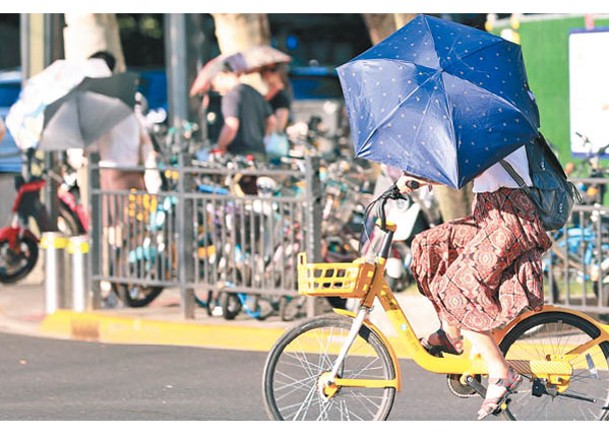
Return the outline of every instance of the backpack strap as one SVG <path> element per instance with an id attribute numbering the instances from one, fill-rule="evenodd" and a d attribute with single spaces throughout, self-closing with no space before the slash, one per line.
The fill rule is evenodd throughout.
<path id="1" fill-rule="evenodd" d="M 528 187 L 522 177 L 518 174 L 509 162 L 508 162 L 504 159 L 503 159 L 499 161 L 501 165 L 516 182 L 519 186 L 521 188 L 528 192 L 529 190 L 529 185 Z"/>

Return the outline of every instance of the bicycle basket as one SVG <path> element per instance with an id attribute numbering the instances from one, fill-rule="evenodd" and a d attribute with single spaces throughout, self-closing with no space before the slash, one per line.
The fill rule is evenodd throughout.
<path id="1" fill-rule="evenodd" d="M 336 296 L 346 298 L 362 298 L 369 290 L 375 268 L 374 264 L 366 263 L 359 259 L 348 263 L 306 263 L 306 253 L 300 253 L 298 256 L 298 291 L 300 295 L 317 296 Z"/>

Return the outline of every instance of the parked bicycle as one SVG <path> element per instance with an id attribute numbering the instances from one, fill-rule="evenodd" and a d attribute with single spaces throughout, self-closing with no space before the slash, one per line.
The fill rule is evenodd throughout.
<path id="1" fill-rule="evenodd" d="M 52 176 L 61 181 L 58 190 L 58 206 L 57 229 L 67 236 L 73 236 L 86 233 L 88 226 L 88 221 L 78 197 L 78 188 L 73 179 L 65 178 L 43 169 L 43 161 L 37 157 L 34 151 L 30 149 L 24 157 L 26 167 L 25 176 L 19 175 L 15 177 L 15 186 L 17 194 L 12 207 L 12 215 L 7 226 L 0 228 L 0 282 L 7 283 L 14 283 L 24 278 L 34 269 L 38 260 L 40 235 L 44 232 L 51 231 L 55 229 L 47 210 L 40 198 L 40 192 L 48 182 L 46 178 Z M 38 167 L 39 175 L 32 175 L 34 165 Z M 29 228 L 31 218 L 35 223 L 36 229 Z"/>
<path id="2" fill-rule="evenodd" d="M 249 168 L 253 163 L 249 160 L 234 168 L 235 172 L 226 177 L 223 185 L 214 184 L 211 180 L 198 180 L 198 191 L 221 197 L 212 204 L 205 202 L 199 221 L 206 222 L 198 236 L 202 263 L 199 268 L 201 277 L 209 276 L 218 284 L 211 297 L 208 290 L 203 290 L 203 298 L 199 297 L 200 290 L 195 290 L 195 301 L 210 312 L 210 297 L 212 302 L 211 312 L 215 312 L 228 320 L 234 319 L 242 312 L 261 321 L 282 310 L 279 297 L 239 291 L 239 287 L 250 287 L 272 289 L 279 285 L 283 287 L 291 285 L 287 280 L 290 275 L 289 270 L 281 270 L 282 265 L 295 270 L 295 262 L 290 265 L 286 258 L 293 257 L 291 246 L 299 241 L 298 225 L 291 225 L 283 216 L 284 211 L 273 195 L 281 190 L 273 179 L 265 176 L 256 177 L 256 195 L 245 196 L 237 184 L 242 179 L 240 170 Z M 239 164 L 240 159 L 233 157 L 223 166 Z M 231 192 L 233 199 L 228 199 Z"/>
<path id="3" fill-rule="evenodd" d="M 306 320 L 288 329 L 273 346 L 265 362 L 262 381 L 264 402 L 269 418 L 279 420 L 384 420 L 389 416 L 397 392 L 401 390 L 403 381 L 399 362 L 392 344 L 378 327 L 371 323 L 369 316 L 376 299 L 387 317 L 415 363 L 425 370 L 447 376 L 450 390 L 459 392 L 459 397 L 486 396 L 487 366 L 466 341 L 466 351 L 461 355 L 433 356 L 424 349 L 405 314 L 385 280 L 383 272 L 396 226 L 383 218 L 386 202 L 402 198 L 397 188 L 393 186 L 376 200 L 381 214 L 362 257 L 350 263 L 308 263 L 305 254 L 299 255 L 299 292 L 315 297 L 336 295 L 358 299 L 359 305 L 357 312 L 342 311 Z M 495 331 L 494 335 L 508 362 L 524 379 L 521 385 L 496 412 L 505 419 L 532 420 L 564 420 L 568 419 L 605 420 L 609 419 L 609 335 L 605 326 L 580 312 L 546 305 L 541 311 L 526 311 L 503 328 Z"/>

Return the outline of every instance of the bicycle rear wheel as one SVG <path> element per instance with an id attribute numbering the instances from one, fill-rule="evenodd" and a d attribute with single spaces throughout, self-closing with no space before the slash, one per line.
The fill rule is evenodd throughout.
<path id="1" fill-rule="evenodd" d="M 600 335 L 598 327 L 584 318 L 566 312 L 547 312 L 532 316 L 517 324 L 505 337 L 499 345 L 508 360 L 563 360 L 571 363 L 573 372 L 566 388 L 544 379 L 533 379 L 526 377 L 516 393 L 510 396 L 510 405 L 501 414 L 505 419 L 518 420 L 607 420 L 609 416 L 608 406 L 609 402 L 609 343 L 605 342 L 597 343 L 581 352 L 577 357 L 571 358 L 569 352 L 576 347 L 589 343 Z"/>
<path id="2" fill-rule="evenodd" d="M 287 331 L 274 345 L 266 360 L 263 375 L 263 393 L 267 414 L 271 419 L 280 420 L 385 420 L 391 411 L 396 391 L 394 387 L 365 388 L 343 387 L 328 401 L 320 389 L 320 377 L 330 372 L 337 353 L 348 334 L 353 321 L 347 317 L 331 314 L 304 321 Z M 395 378 L 396 371 L 389 352 L 377 334 L 366 326 L 362 326 L 339 371 L 339 377 L 345 379 L 367 379 L 386 380 Z"/>

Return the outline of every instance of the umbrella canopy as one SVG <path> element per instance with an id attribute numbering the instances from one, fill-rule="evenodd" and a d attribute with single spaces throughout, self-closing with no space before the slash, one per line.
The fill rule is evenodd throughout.
<path id="1" fill-rule="evenodd" d="M 222 54 L 208 61 L 200 70 L 192 84 L 189 93 L 191 97 L 208 91 L 210 87 L 212 79 L 220 72 L 227 67 L 232 71 L 241 74 L 247 74 L 255 72 L 266 66 L 284 63 L 289 63 L 292 59 L 290 56 L 270 46 L 255 46 L 248 49 L 231 54 Z"/>
<path id="2" fill-rule="evenodd" d="M 420 14 L 403 27 L 373 47 L 337 69 L 345 98 L 356 156 L 397 167 L 411 174 L 455 188 L 460 188 L 489 167 L 538 135 L 539 115 L 535 99 L 529 88 L 520 47 L 500 37 L 454 22 Z"/>
<path id="3" fill-rule="evenodd" d="M 236 55 L 243 58 L 239 61 L 246 73 L 255 72 L 266 66 L 292 62 L 292 58 L 288 55 L 270 46 L 255 46 L 242 51 Z"/>
<path id="4" fill-rule="evenodd" d="M 120 73 L 110 77 L 100 78 L 87 78 L 66 96 L 48 106 L 45 111 L 45 122 L 40 141 L 39 148 L 43 150 L 64 150 L 72 148 L 77 148 L 89 145 L 123 120 L 134 113 L 135 95 L 137 90 L 138 76 L 133 73 Z"/>
<path id="5" fill-rule="evenodd" d="M 17 102 L 12 106 L 6 120 L 7 125 L 20 149 L 37 148 L 48 150 L 59 150 L 82 147 L 90 144 L 133 112 L 137 87 L 137 75 L 132 73 L 112 75 L 104 61 L 99 59 L 92 59 L 85 61 L 58 60 L 41 72 L 29 79 Z"/>
<path id="6" fill-rule="evenodd" d="M 222 53 L 221 55 L 217 56 L 206 63 L 199 71 L 191 86 L 189 93 L 190 97 L 207 92 L 210 88 L 212 79 L 226 67 L 226 62 L 229 56 Z"/>

